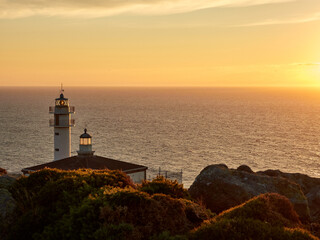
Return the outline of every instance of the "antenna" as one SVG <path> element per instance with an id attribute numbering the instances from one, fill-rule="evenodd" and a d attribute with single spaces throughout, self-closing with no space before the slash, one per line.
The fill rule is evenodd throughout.
<path id="1" fill-rule="evenodd" d="M 63 93 L 64 91 L 63 87 L 63 83 L 61 83 L 61 86 L 60 93 Z"/>

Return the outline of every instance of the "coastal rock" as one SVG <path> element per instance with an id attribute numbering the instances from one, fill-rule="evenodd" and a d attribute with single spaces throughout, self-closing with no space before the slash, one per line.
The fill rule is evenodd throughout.
<path id="1" fill-rule="evenodd" d="M 210 165 L 203 169 L 189 189 L 189 192 L 193 198 L 200 200 L 210 209 L 214 212 L 218 213 L 242 203 L 250 199 L 255 196 L 266 193 L 277 193 L 286 196 L 292 203 L 302 222 L 309 221 L 310 217 L 308 202 L 299 185 L 283 177 L 273 176 L 251 172 L 249 167 L 241 167 L 239 170 L 229 169 L 226 165 L 220 164 L 218 165 Z"/>
<path id="2" fill-rule="evenodd" d="M 252 169 L 248 166 L 246 165 L 242 165 L 238 167 L 237 170 L 240 171 L 244 171 L 249 173 L 253 173 Z"/>
<path id="3" fill-rule="evenodd" d="M 311 219 L 313 222 L 317 222 L 320 223 L 320 179 L 318 178 L 309 177 L 308 175 L 297 173 L 285 173 L 278 170 L 265 170 L 267 171 L 264 171 L 256 172 L 261 175 L 266 175 L 275 177 L 279 177 L 287 179 L 300 185 L 302 191 L 306 197 L 307 198 L 310 211 Z"/>

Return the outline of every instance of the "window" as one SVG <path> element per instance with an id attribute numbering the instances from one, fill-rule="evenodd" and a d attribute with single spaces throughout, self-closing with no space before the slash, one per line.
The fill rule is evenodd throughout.
<path id="1" fill-rule="evenodd" d="M 80 145 L 91 145 L 91 138 L 80 138 Z"/>
<path id="2" fill-rule="evenodd" d="M 58 147 L 57 149 L 56 147 L 55 151 L 59 151 Z"/>
<path id="3" fill-rule="evenodd" d="M 55 125 L 58 126 L 59 126 L 59 115 L 55 115 Z"/>
<path id="4" fill-rule="evenodd" d="M 59 135 L 58 131 L 57 133 L 56 131 L 55 135 Z"/>

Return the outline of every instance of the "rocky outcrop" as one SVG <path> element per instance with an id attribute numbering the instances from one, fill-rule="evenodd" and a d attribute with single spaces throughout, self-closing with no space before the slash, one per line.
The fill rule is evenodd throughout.
<path id="1" fill-rule="evenodd" d="M 265 174 L 254 173 L 248 166 L 242 166 L 238 169 L 229 169 L 225 164 L 220 164 L 218 165 L 211 165 L 203 169 L 189 189 L 190 194 L 193 198 L 198 199 L 214 212 L 218 213 L 247 201 L 253 197 L 265 193 L 277 193 L 286 196 L 292 203 L 296 211 L 299 215 L 301 221 L 306 222 L 310 220 L 310 215 L 307 198 L 302 191 L 300 185 L 286 178 L 277 176 L 272 176 Z"/>
<path id="2" fill-rule="evenodd" d="M 270 176 L 275 177 L 280 177 L 296 183 L 300 185 L 302 191 L 306 197 L 308 201 L 308 206 L 309 204 L 311 218 L 313 222 L 317 222 L 320 223 L 320 179 L 318 178 L 313 178 L 308 176 L 308 175 L 297 173 L 285 173 L 278 170 L 266 170 L 268 171 L 263 171 L 257 172 L 257 174 Z"/>

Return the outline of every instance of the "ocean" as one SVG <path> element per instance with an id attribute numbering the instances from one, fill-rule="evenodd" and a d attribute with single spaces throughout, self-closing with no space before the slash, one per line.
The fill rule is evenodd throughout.
<path id="1" fill-rule="evenodd" d="M 70 104 L 76 108 L 76 125 L 72 130 L 72 155 L 75 155 L 79 147 L 79 137 L 86 126 L 93 139 L 93 149 L 97 155 L 148 166 L 149 170 L 146 176 L 153 176 L 159 169 L 178 172 L 183 171 L 183 185 L 188 188 L 202 169 L 208 165 L 223 163 L 230 168 L 236 168 L 244 163 L 254 170 L 278 169 L 282 171 L 303 173 L 320 178 L 320 89 L 294 88 L 105 88 L 83 87 L 65 87 L 65 97 L 69 98 Z M 53 128 L 49 127 L 49 119 L 54 117 L 48 113 L 48 107 L 54 105 L 54 99 L 59 96 L 59 87 L 0 87 L 0 166 L 11 172 L 20 172 L 22 168 L 53 161 Z"/>

